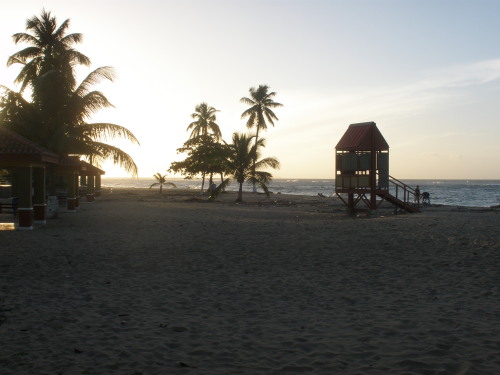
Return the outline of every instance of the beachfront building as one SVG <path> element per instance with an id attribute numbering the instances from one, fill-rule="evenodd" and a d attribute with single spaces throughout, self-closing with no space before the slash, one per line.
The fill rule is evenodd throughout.
<path id="1" fill-rule="evenodd" d="M 59 160 L 58 156 L 33 142 L 5 128 L 0 128 L 0 168 L 7 169 L 11 175 L 10 202 L 9 208 L 17 212 L 18 224 L 18 229 L 23 230 L 29 230 L 33 229 L 33 222 L 46 223 L 46 203 L 45 199 L 46 193 L 45 189 L 46 185 L 46 169 L 57 164 Z"/>
<path id="2" fill-rule="evenodd" d="M 66 205 L 67 212 L 75 212 L 79 206 L 79 186 L 80 176 L 85 167 L 82 164 L 78 156 L 70 156 L 62 158 L 56 170 L 58 177 L 58 182 L 59 190 L 57 193 L 60 204 Z"/>
<path id="3" fill-rule="evenodd" d="M 85 194 L 88 202 L 94 202 L 95 198 L 101 196 L 101 176 L 106 172 L 100 169 L 89 163 L 84 161 L 80 161 L 81 165 L 81 174 L 80 178 L 81 188 L 81 194 Z"/>
<path id="4" fill-rule="evenodd" d="M 396 206 L 410 212 L 415 212 L 419 209 L 411 204 L 415 193 L 412 188 L 389 175 L 389 146 L 374 122 L 364 122 L 350 125 L 336 146 L 335 192 L 351 211 L 361 210 L 358 205 L 364 204 L 364 209 L 370 211 L 374 210 L 385 200 L 390 202 Z"/>

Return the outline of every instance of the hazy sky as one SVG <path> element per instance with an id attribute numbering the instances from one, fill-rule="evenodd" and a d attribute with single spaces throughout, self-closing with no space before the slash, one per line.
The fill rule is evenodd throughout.
<path id="1" fill-rule="evenodd" d="M 283 167 L 273 175 L 280 178 L 334 178 L 334 152 L 336 144 L 351 123 L 375 121 L 390 146 L 390 174 L 397 178 L 427 178 L 500 179 L 500 0 L 468 0 L 393 0 L 252 0 L 88 0 L 81 2 L 62 0 L 19 0 L 2 6 L 0 18 L 0 83 L 15 89 L 13 82 L 20 66 L 5 67 L 8 56 L 24 47 L 12 42 L 11 34 L 25 31 L 26 19 L 39 14 L 43 7 L 55 14 L 59 22 L 71 18 L 70 32 L 84 33 L 84 42 L 76 47 L 92 59 L 92 68 L 81 70 L 81 78 L 97 67 L 114 66 L 119 77 L 114 83 L 97 86 L 116 107 L 95 115 L 93 120 L 111 122 L 125 126 L 137 136 L 142 146 L 114 143 L 131 154 L 138 165 L 140 176 L 150 177 L 157 172 L 165 172 L 173 161 L 183 159 L 176 151 L 188 137 L 186 130 L 196 105 L 204 101 L 220 110 L 217 117 L 224 139 L 229 141 L 234 131 L 247 132 L 241 113 L 248 107 L 238 102 L 253 85 L 268 84 L 277 94 L 275 100 L 285 105 L 275 110 L 279 121 L 265 133 L 267 144 L 264 155 L 277 157 Z M 127 175 L 124 171 L 106 165 L 107 176 Z"/>

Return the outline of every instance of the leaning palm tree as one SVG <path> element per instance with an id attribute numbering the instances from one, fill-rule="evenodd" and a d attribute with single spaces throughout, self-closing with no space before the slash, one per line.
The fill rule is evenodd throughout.
<path id="1" fill-rule="evenodd" d="M 152 184 L 151 185 L 149 189 L 151 189 L 156 186 L 159 186 L 159 193 L 162 194 L 162 191 L 163 185 L 171 186 L 175 188 L 176 188 L 176 185 L 174 183 L 166 181 L 166 176 L 168 175 L 161 175 L 160 173 L 156 173 L 154 176 L 157 182 L 156 182 Z"/>
<path id="2" fill-rule="evenodd" d="M 266 119 L 268 123 L 274 126 L 274 121 L 279 119 L 271 109 L 283 106 L 283 105 L 272 100 L 276 96 L 276 92 L 269 92 L 269 86 L 265 85 L 259 85 L 257 89 L 253 87 L 249 89 L 250 97 L 244 97 L 239 100 L 250 107 L 242 113 L 241 118 L 248 118 L 246 125 L 248 129 L 256 128 L 255 141 L 255 146 L 258 143 L 260 130 L 266 130 L 267 126 Z M 253 187 L 253 191 L 256 192 L 256 186 L 254 183 Z M 256 159 L 254 159 L 254 166 L 256 162 Z"/>
<path id="3" fill-rule="evenodd" d="M 205 102 L 198 104 L 195 108 L 195 112 L 190 115 L 195 121 L 191 122 L 186 130 L 191 132 L 190 138 L 196 138 L 200 136 L 205 137 L 210 133 L 215 136 L 215 140 L 220 140 L 221 136 L 222 137 L 220 129 L 216 122 L 216 112 L 220 112 L 213 107 L 209 106 Z"/>
<path id="4" fill-rule="evenodd" d="M 251 184 L 256 184 L 260 186 L 269 197 L 269 192 L 267 186 L 272 178 L 272 174 L 268 172 L 259 169 L 269 167 L 275 169 L 279 168 L 280 164 L 276 158 L 270 157 L 258 160 L 260 157 L 259 149 L 265 146 L 265 139 L 262 138 L 252 145 L 253 140 L 256 136 L 249 136 L 245 134 L 234 133 L 232 137 L 232 142 L 229 146 L 229 152 L 227 164 L 228 171 L 232 177 L 236 180 L 239 185 L 237 202 L 242 202 L 243 183 L 247 182 Z M 221 185 L 223 186 L 227 185 L 228 181 Z"/>

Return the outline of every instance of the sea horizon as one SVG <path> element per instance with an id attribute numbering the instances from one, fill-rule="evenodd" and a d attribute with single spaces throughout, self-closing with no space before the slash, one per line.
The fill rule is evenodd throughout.
<path id="1" fill-rule="evenodd" d="M 500 204 L 500 179 L 400 179 L 406 184 L 414 188 L 418 185 L 421 192 L 429 192 L 431 197 L 431 203 L 438 204 L 474 207 L 490 207 Z M 283 194 L 331 197 L 335 196 L 335 179 L 317 178 L 277 178 L 272 180 L 269 186 L 269 191 L 275 194 Z M 139 177 L 102 177 L 102 186 L 112 188 L 148 188 L 155 182 L 155 178 Z M 167 178 L 167 182 L 174 182 L 178 188 L 191 189 L 201 189 L 202 178 L 186 179 L 177 177 Z M 229 191 L 236 191 L 238 186 L 234 182 L 228 187 Z M 248 184 L 244 184 L 244 191 L 248 192 L 252 189 Z M 208 179 L 205 179 L 204 189 L 208 188 Z M 220 181 L 220 177 L 213 180 L 217 185 Z"/>

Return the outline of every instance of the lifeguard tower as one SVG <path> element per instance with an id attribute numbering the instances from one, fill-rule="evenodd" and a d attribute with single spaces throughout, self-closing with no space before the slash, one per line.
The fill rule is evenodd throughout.
<path id="1" fill-rule="evenodd" d="M 419 212 L 418 201 L 416 206 L 412 203 L 415 199 L 415 193 L 414 189 L 389 175 L 389 146 L 374 122 L 364 122 L 350 125 L 336 146 L 336 159 L 335 192 L 351 211 L 374 210 L 385 200 L 390 202 L 397 207 L 409 212 Z M 357 207 L 364 202 L 365 208 Z"/>

